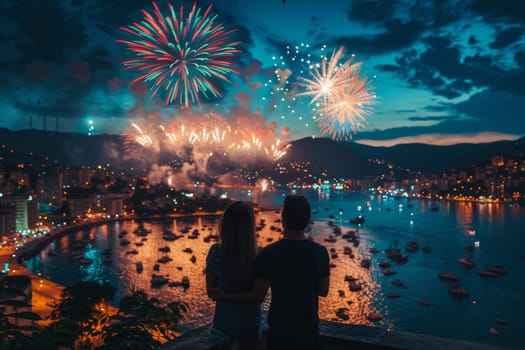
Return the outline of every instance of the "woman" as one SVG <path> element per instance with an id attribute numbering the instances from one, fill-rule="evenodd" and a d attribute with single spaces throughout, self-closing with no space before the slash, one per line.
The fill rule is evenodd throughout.
<path id="1" fill-rule="evenodd" d="M 220 225 L 220 243 L 214 245 L 210 248 L 206 261 L 206 284 L 208 296 L 213 299 L 217 289 L 229 292 L 241 292 L 248 291 L 252 288 L 256 255 L 255 219 L 253 210 L 247 203 L 238 201 L 233 203 L 224 211 Z M 216 301 L 216 305 L 212 329 L 210 333 L 213 343 L 228 345 L 237 342 L 240 350 L 245 349 L 256 349 L 260 325 L 261 313 L 260 304 L 243 304 L 220 300 Z"/>

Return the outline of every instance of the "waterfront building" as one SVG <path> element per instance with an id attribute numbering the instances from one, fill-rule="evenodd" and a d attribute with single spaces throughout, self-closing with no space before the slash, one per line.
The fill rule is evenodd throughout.
<path id="1" fill-rule="evenodd" d="M 0 238 L 5 236 L 9 238 L 15 234 L 16 228 L 16 208 L 13 204 L 8 205 L 4 205 L 0 204 Z"/>
<path id="2" fill-rule="evenodd" d="M 26 194 L 5 195 L 0 198 L 0 205 L 9 205 L 15 208 L 16 225 L 15 230 L 18 231 L 30 230 L 36 228 L 36 223 L 38 219 L 38 207 L 36 199 L 33 194 Z"/>

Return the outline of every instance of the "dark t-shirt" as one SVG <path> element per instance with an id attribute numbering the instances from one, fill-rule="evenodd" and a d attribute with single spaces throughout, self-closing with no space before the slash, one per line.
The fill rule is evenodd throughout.
<path id="1" fill-rule="evenodd" d="M 325 247 L 309 240 L 293 240 L 283 239 L 264 248 L 258 256 L 256 266 L 256 278 L 270 281 L 272 297 L 268 320 L 271 332 L 291 334 L 318 334 L 318 298 L 321 279 L 329 276 L 330 271 L 328 253 Z"/>

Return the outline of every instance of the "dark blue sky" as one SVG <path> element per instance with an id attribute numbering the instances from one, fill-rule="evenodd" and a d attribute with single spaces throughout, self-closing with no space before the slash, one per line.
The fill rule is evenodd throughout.
<path id="1" fill-rule="evenodd" d="M 289 128 L 289 140 L 320 134 L 313 120 L 308 101 L 300 98 L 292 102 L 278 95 L 274 64 L 290 73 L 290 81 L 306 71 L 307 65 L 291 58 L 297 49 L 301 58 L 309 56 L 314 63 L 322 52 L 329 54 L 342 45 L 362 63 L 362 72 L 373 81 L 377 96 L 377 103 L 365 129 L 354 135 L 354 140 L 371 144 L 393 144 L 401 142 L 421 142 L 443 144 L 462 142 L 481 142 L 515 138 L 525 135 L 525 2 L 517 0 L 411 1 L 288 0 L 284 3 L 280 0 L 220 0 L 197 2 L 202 8 L 213 2 L 213 11 L 226 27 L 237 30 L 236 35 L 243 43 L 235 65 L 242 75 L 220 85 L 223 97 L 203 104 L 202 111 L 214 110 L 229 118 L 238 105 L 277 124 L 279 128 Z M 0 57 L 0 127 L 28 129 L 32 120 L 33 128 L 42 128 L 42 115 L 48 116 L 48 128 L 54 128 L 57 117 L 62 131 L 87 132 L 89 120 L 93 121 L 97 133 L 120 133 L 134 120 L 154 111 L 169 119 L 178 114 L 177 106 L 164 106 L 160 98 L 151 100 L 143 87 L 128 85 L 137 73 L 124 70 L 121 61 L 131 55 L 115 40 L 126 36 L 119 28 L 141 19 L 140 9 L 152 10 L 151 2 L 127 0 L 1 0 L 0 5 L 0 38 L 2 50 Z M 171 1 L 173 5 L 191 6 L 193 2 Z M 167 9 L 167 1 L 157 1 L 161 9 Z"/>

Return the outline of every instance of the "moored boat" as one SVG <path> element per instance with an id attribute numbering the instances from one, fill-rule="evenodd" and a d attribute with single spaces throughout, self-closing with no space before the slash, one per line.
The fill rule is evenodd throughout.
<path id="1" fill-rule="evenodd" d="M 471 259 L 467 257 L 463 257 L 463 258 L 458 259 L 458 262 L 464 266 L 471 268 L 475 267 L 475 262 Z"/>
<path id="2" fill-rule="evenodd" d="M 447 272 L 439 272 L 438 275 L 439 279 L 447 281 L 452 281 L 456 282 L 460 279 L 459 278 L 457 275 Z"/>

